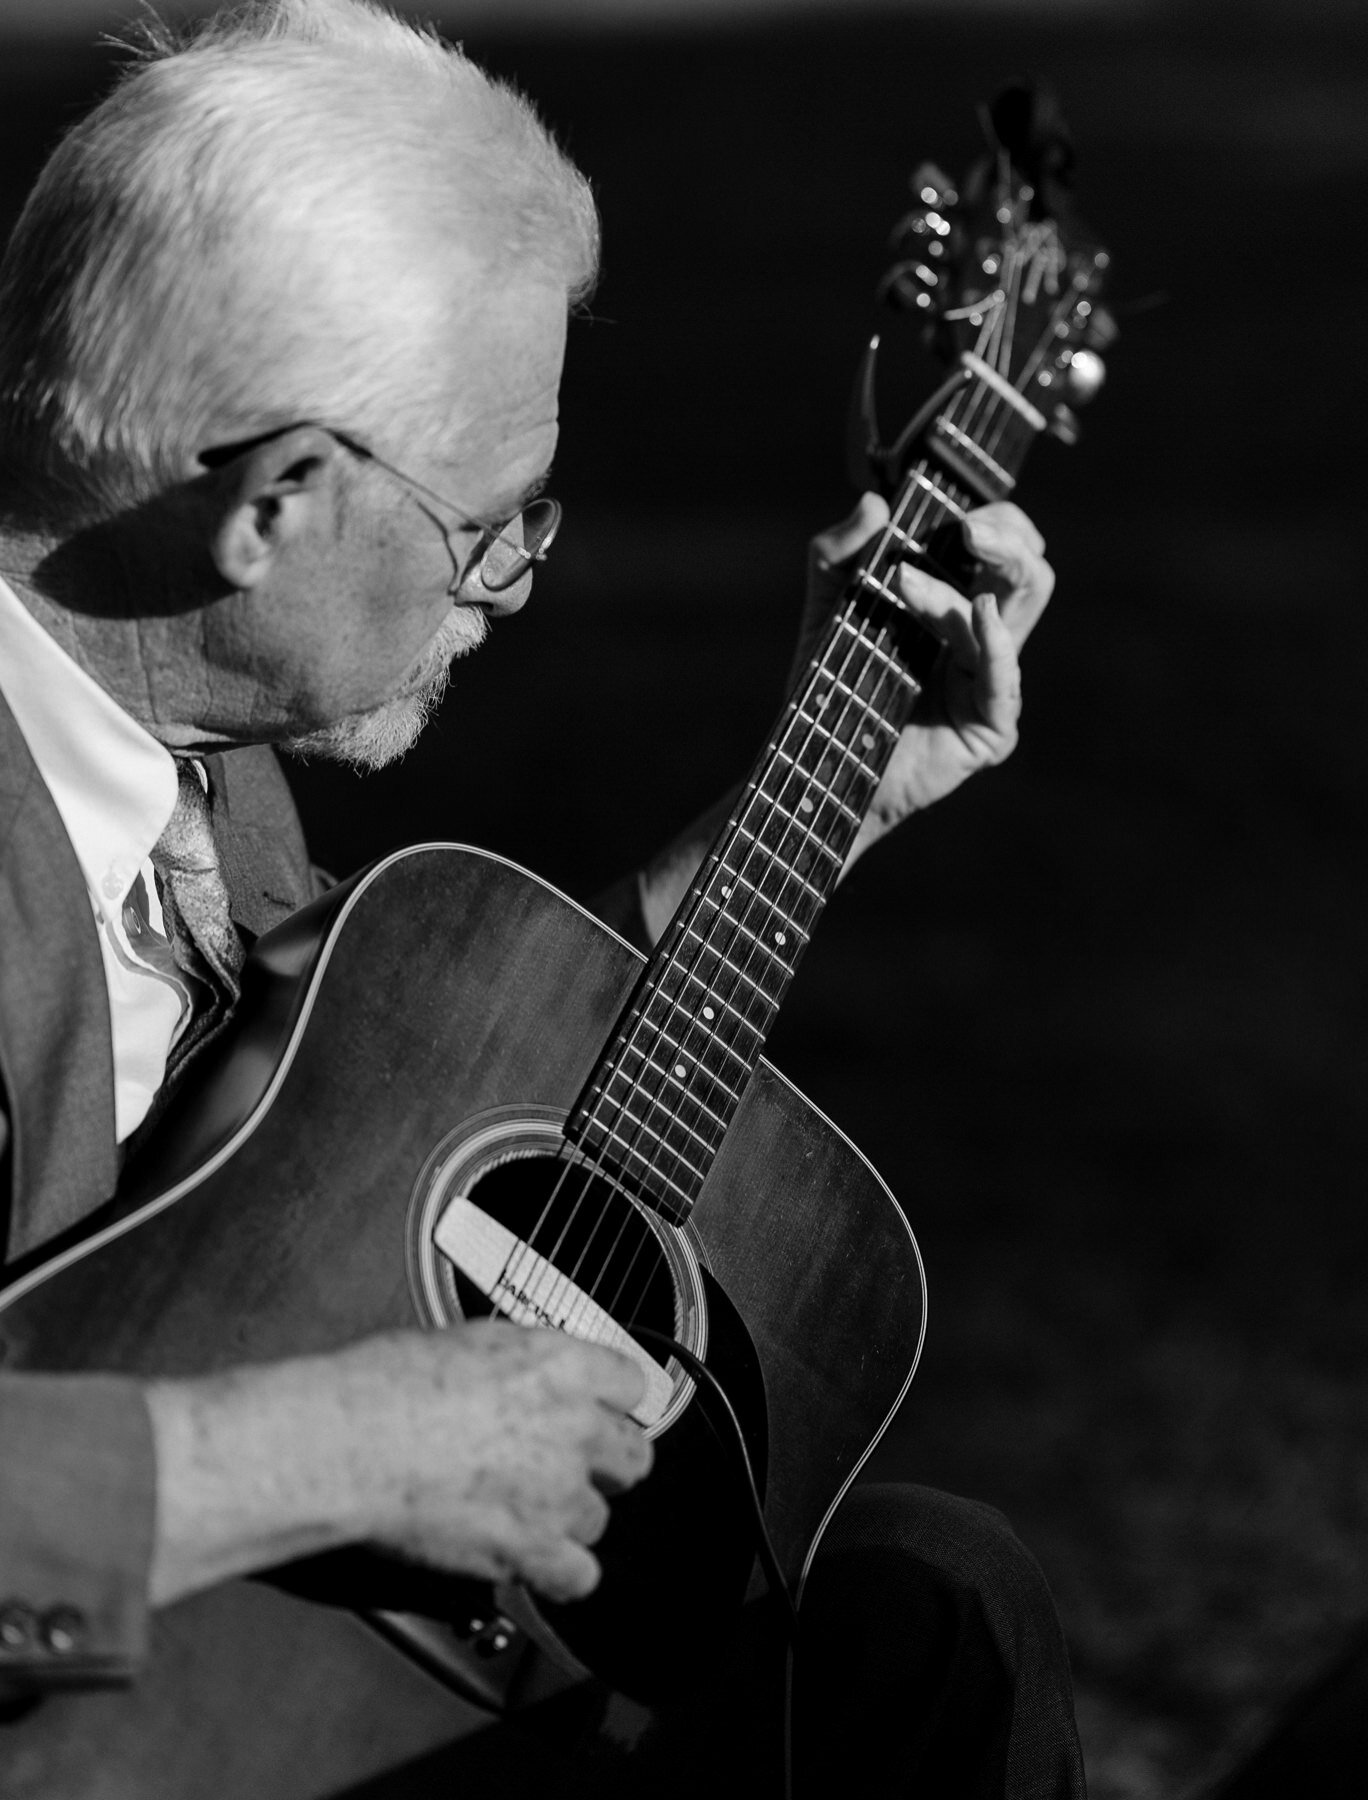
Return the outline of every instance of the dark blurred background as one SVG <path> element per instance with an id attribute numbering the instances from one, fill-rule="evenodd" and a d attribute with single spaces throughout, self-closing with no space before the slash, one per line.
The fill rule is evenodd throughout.
<path id="1" fill-rule="evenodd" d="M 402 768 L 375 778 L 304 769 L 297 786 L 320 858 L 340 871 L 418 837 L 493 846 L 583 897 L 638 860 L 742 771 L 776 710 L 799 602 L 805 537 L 849 507 L 842 451 L 849 386 L 911 166 L 926 155 L 958 169 L 979 150 L 975 106 L 1022 73 L 1053 83 L 1077 137 L 1081 205 L 1114 257 L 1111 299 L 1124 331 L 1079 448 L 1041 447 L 1022 486 L 1060 575 L 1057 601 L 1029 650 L 1025 739 L 1015 760 L 872 855 L 834 903 L 773 1044 L 773 1059 L 867 1151 L 909 1211 L 929 1269 L 930 1332 L 919 1378 L 874 1467 L 984 1497 L 1006 1509 L 1047 1567 L 1070 1637 L 1096 1800 L 1206 1794 L 1368 1616 L 1364 1154 L 1365 705 L 1368 623 L 1362 602 L 1368 147 L 1368 15 L 1358 0 L 908 2 L 492 3 L 415 7 L 534 95 L 597 187 L 605 222 L 605 275 L 589 319 L 574 326 L 555 488 L 568 508 L 564 537 L 530 607 L 459 673 L 443 716 Z M 107 80 L 111 56 L 93 40 L 134 6 L 5 0 L 0 48 L 0 207 L 7 225 L 51 141 Z M 923 397 L 911 384 L 884 397 L 892 417 Z"/>

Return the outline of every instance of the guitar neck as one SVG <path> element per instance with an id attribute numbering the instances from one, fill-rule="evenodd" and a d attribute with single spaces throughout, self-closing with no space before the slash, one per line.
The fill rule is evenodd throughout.
<path id="1" fill-rule="evenodd" d="M 675 1225 L 688 1219 L 763 1048 L 777 1010 L 842 869 L 939 646 L 910 616 L 895 584 L 899 562 L 926 560 L 940 530 L 957 524 L 977 501 L 1008 494 L 1040 422 L 978 359 L 967 359 L 925 428 L 920 455 L 905 471 L 885 528 L 876 535 L 661 943 L 564 1130 L 568 1141 Z"/>

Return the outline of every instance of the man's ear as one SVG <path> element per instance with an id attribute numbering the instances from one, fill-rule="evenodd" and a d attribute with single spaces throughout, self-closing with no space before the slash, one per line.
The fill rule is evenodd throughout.
<path id="1" fill-rule="evenodd" d="M 213 512 L 208 549 L 219 575 L 237 591 L 261 585 L 284 552 L 321 525 L 330 529 L 336 516 L 335 495 L 345 452 L 333 434 L 315 425 L 301 425 L 230 452 L 207 451 L 199 459 L 212 470 L 210 495 Z"/>

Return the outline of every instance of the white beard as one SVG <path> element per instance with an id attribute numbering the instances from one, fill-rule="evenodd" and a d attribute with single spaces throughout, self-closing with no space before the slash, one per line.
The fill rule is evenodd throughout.
<path id="1" fill-rule="evenodd" d="M 475 606 L 454 605 L 431 641 L 391 698 L 369 709 L 338 720 L 315 731 L 283 741 L 280 748 L 303 757 L 318 756 L 365 770 L 379 769 L 401 758 L 414 744 L 447 690 L 451 661 L 478 648 L 489 634 L 487 616 Z"/>

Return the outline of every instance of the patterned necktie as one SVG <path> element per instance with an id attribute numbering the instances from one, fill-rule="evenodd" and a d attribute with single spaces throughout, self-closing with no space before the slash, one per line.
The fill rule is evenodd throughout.
<path id="1" fill-rule="evenodd" d="M 178 964 L 230 1005 L 238 999 L 245 947 L 230 916 L 228 893 L 212 831 L 209 802 L 198 766 L 188 759 L 177 759 L 178 795 L 172 816 L 150 857 L 162 881 L 162 898 L 168 934 Z"/>

